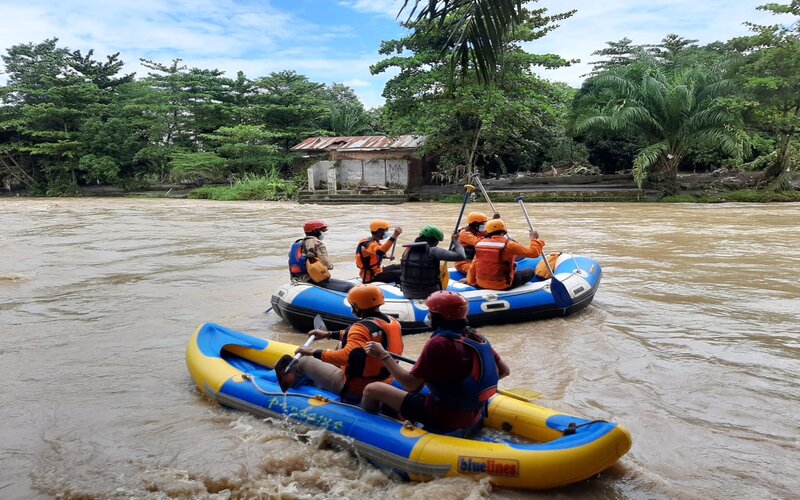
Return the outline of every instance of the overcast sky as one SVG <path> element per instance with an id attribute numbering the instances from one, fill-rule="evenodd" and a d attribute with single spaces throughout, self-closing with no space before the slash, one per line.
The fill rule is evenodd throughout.
<path id="1" fill-rule="evenodd" d="M 128 72 L 136 71 L 138 76 L 146 75 L 137 61 L 142 57 L 166 63 L 179 57 L 191 66 L 222 69 L 232 76 L 240 69 L 249 77 L 263 76 L 273 71 L 292 69 L 322 83 L 340 82 L 352 86 L 369 108 L 383 103 L 381 94 L 388 75 L 371 76 L 368 66 L 381 59 L 378 50 L 381 41 L 399 37 L 403 33 L 395 17 L 403 0 L 0 0 L 0 53 L 13 45 L 58 37 L 62 45 L 84 51 L 94 48 L 96 57 L 119 52 Z M 577 13 L 549 35 L 525 48 L 535 53 L 555 53 L 567 58 L 581 59 L 581 63 L 572 67 L 541 73 L 545 77 L 578 86 L 594 51 L 604 47 L 606 42 L 628 37 L 638 44 L 657 42 L 669 32 L 700 40 L 702 44 L 746 34 L 742 21 L 775 21 L 754 8 L 767 0 L 541 0 L 531 6 L 546 7 L 553 13 L 577 8 Z"/>

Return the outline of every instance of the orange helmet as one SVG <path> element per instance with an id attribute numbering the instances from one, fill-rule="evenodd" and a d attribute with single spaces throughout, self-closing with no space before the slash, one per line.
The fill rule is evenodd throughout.
<path id="1" fill-rule="evenodd" d="M 370 232 L 376 232 L 382 229 L 388 231 L 390 227 L 390 223 L 385 220 L 377 219 L 379 220 L 373 220 L 370 225 Z"/>
<path id="2" fill-rule="evenodd" d="M 467 217 L 467 224 L 478 223 L 484 223 L 488 221 L 487 217 L 484 213 L 478 212 L 470 212 Z"/>
<path id="3" fill-rule="evenodd" d="M 507 231 L 506 224 L 500 219 L 493 219 L 486 224 L 486 233 L 489 234 L 499 231 Z"/>
<path id="4" fill-rule="evenodd" d="M 309 234 L 319 230 L 324 232 L 328 230 L 328 226 L 324 221 L 320 220 L 310 220 L 304 224 L 303 229 L 306 234 Z"/>
<path id="5" fill-rule="evenodd" d="M 384 304 L 384 295 L 381 289 L 377 286 L 370 284 L 364 284 L 353 287 L 348 293 L 347 298 L 348 302 L 362 310 L 366 310 L 374 308 Z"/>
<path id="6" fill-rule="evenodd" d="M 469 306 L 468 302 L 461 294 L 450 291 L 438 291 L 433 293 L 426 299 L 425 303 L 431 314 L 439 314 L 447 320 L 455 320 L 464 319 L 468 316 Z"/>

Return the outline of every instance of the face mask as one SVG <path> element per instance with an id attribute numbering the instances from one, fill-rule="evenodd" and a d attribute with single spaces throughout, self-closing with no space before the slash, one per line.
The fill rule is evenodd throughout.
<path id="1" fill-rule="evenodd" d="M 432 326 L 432 323 L 430 314 L 427 314 L 423 320 L 423 323 L 429 328 L 433 327 Z"/>
<path id="2" fill-rule="evenodd" d="M 324 238 L 325 233 L 320 233 L 318 237 L 317 235 L 317 239 L 321 240 L 325 239 Z"/>
<path id="3" fill-rule="evenodd" d="M 480 226 L 479 224 L 478 230 L 482 232 L 486 230 L 486 228 L 485 224 L 481 224 Z"/>

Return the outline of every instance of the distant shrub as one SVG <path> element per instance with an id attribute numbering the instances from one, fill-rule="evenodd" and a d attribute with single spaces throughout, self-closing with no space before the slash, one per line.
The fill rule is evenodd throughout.
<path id="1" fill-rule="evenodd" d="M 266 175 L 260 176 L 248 174 L 231 186 L 204 186 L 190 192 L 187 198 L 198 199 L 208 199 L 222 201 L 265 200 L 273 200 L 291 198 L 297 191 L 295 183 L 289 180 L 282 179 L 275 171 Z"/>

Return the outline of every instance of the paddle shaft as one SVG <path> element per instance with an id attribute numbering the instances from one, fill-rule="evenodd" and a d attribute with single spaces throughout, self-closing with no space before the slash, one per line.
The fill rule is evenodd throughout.
<path id="1" fill-rule="evenodd" d="M 490 206 L 494 214 L 497 216 L 498 212 L 489 197 L 481 181 L 478 173 L 474 173 L 472 177 L 477 181 L 478 186 L 482 193 L 484 197 Z"/>
<path id="2" fill-rule="evenodd" d="M 536 393 L 537 392 L 518 388 L 515 388 L 509 391 L 498 389 L 497 392 L 502 395 L 516 399 L 524 401 L 529 402 L 533 399 L 540 397 L 540 394 Z M 416 362 L 416 360 L 396 354 L 389 352 L 388 353 L 391 357 L 397 360 L 405 362 L 414 365 Z M 528 395 L 527 397 L 520 394 L 515 393 L 512 391 L 525 391 Z"/>
<path id="3" fill-rule="evenodd" d="M 394 259 L 395 250 L 397 245 L 397 241 L 395 238 L 395 241 L 393 243 L 391 252 L 389 258 L 390 261 L 393 261 Z"/>
<path id="4" fill-rule="evenodd" d="M 300 353 L 297 353 L 286 367 L 283 373 L 288 373 L 292 369 L 302 356 Z M 303 347 L 310 347 L 315 339 L 314 335 L 310 335 L 307 340 L 303 345 Z"/>
<path id="5" fill-rule="evenodd" d="M 465 187 L 465 194 L 455 228 L 453 233 L 457 233 L 467 204 L 469 199 L 469 195 L 474 191 L 474 187 L 468 184 Z"/>
<path id="6" fill-rule="evenodd" d="M 534 228 L 523 200 L 522 197 L 518 197 L 517 200 L 522 210 L 528 225 L 530 232 L 535 232 Z M 555 276 L 553 269 L 551 268 L 546 255 L 542 252 L 542 259 L 554 280 Z"/>

